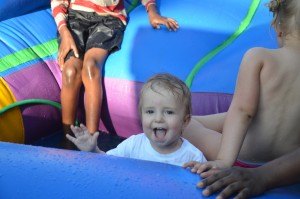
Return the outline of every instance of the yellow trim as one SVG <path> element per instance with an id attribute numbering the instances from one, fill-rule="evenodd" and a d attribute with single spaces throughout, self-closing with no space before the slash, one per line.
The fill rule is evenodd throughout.
<path id="1" fill-rule="evenodd" d="M 11 142 L 20 143 L 24 143 L 25 140 L 24 129 L 23 121 L 22 116 L 20 109 L 17 107 L 8 111 L 1 115 L 0 116 L 0 141 Z M 9 87 L 3 78 L 0 78 L 0 109 L 12 103 L 16 102 L 16 100 L 13 94 L 9 88 Z"/>

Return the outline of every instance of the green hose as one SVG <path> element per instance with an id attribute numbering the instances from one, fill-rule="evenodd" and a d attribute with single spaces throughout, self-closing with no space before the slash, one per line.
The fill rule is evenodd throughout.
<path id="1" fill-rule="evenodd" d="M 18 101 L 10 104 L 1 109 L 0 110 L 0 115 L 5 113 L 7 111 L 16 107 L 23 106 L 23 105 L 36 104 L 40 104 L 49 105 L 56 108 L 61 110 L 61 105 L 60 103 L 49 100 L 43 99 L 25 99 L 27 100 Z M 77 127 L 79 124 L 79 123 L 78 119 L 76 119 L 75 124 Z"/>
<path id="2" fill-rule="evenodd" d="M 131 6 L 126 10 L 128 14 L 133 10 L 139 5 L 139 0 L 134 0 L 131 2 Z"/>
<path id="3" fill-rule="evenodd" d="M 202 67 L 224 49 L 232 43 L 243 33 L 244 33 L 250 24 L 259 6 L 260 2 L 260 0 L 253 0 L 246 16 L 242 21 L 240 25 L 234 33 L 227 39 L 203 57 L 194 67 L 190 73 L 185 81 L 188 87 L 190 88 L 196 75 Z"/>
<path id="4" fill-rule="evenodd" d="M 50 100 L 40 99 L 28 99 L 26 100 L 18 101 L 8 105 L 9 106 L 3 107 L 5 108 L 0 109 L 0 115 L 4 113 L 9 110 L 19 106 L 31 104 L 43 104 L 52 106 L 56 108 L 61 109 L 61 107 L 60 103 L 55 102 Z"/>

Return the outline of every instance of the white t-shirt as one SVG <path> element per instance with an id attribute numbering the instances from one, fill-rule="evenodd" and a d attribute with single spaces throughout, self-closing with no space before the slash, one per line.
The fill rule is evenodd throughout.
<path id="1" fill-rule="evenodd" d="M 188 141 L 182 137 L 183 142 L 180 148 L 174 152 L 167 154 L 161 154 L 156 151 L 151 145 L 149 140 L 144 133 L 140 134 L 131 136 L 118 145 L 117 147 L 106 152 L 106 154 L 115 156 L 132 158 L 151 161 L 166 163 L 174 165 L 181 166 L 185 163 L 191 161 L 205 162 L 207 161 L 204 156 L 202 152 L 194 146 Z"/>

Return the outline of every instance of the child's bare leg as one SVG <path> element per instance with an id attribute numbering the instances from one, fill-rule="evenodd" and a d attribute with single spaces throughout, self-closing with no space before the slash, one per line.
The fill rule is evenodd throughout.
<path id="1" fill-rule="evenodd" d="M 78 103 L 78 99 L 80 88 L 82 84 L 81 76 L 82 62 L 81 60 L 74 57 L 71 57 L 70 59 L 66 61 L 64 68 L 62 72 L 62 85 L 61 96 L 62 112 L 62 116 L 63 128 L 64 136 L 62 140 L 61 145 L 62 148 L 71 149 L 75 149 L 76 147 L 68 140 L 65 137 L 66 134 L 73 134 L 70 128 L 70 124 L 74 124 L 75 120 L 77 107 Z"/>
<path id="2" fill-rule="evenodd" d="M 63 124 L 69 125 L 74 124 L 78 102 L 79 93 L 82 82 L 81 76 L 82 62 L 81 60 L 74 57 L 71 57 L 65 64 L 65 66 L 62 72 L 62 85 L 61 94 L 62 114 L 62 118 Z"/>
<path id="3" fill-rule="evenodd" d="M 193 116 L 194 119 L 199 122 L 203 124 L 206 128 L 216 131 L 220 133 L 222 133 L 224 123 L 227 112 L 223 113 L 221 113 L 208 115 L 202 116 Z"/>
<path id="4" fill-rule="evenodd" d="M 102 104 L 103 92 L 101 78 L 102 80 L 102 67 L 108 55 L 108 51 L 103 49 L 97 48 L 92 48 L 85 53 L 83 67 L 82 76 L 82 80 L 85 87 L 85 102 L 86 124 L 89 132 L 93 133 L 98 130 L 100 115 L 101 108 Z"/>
<path id="5" fill-rule="evenodd" d="M 224 122 L 225 116 L 225 114 L 215 114 L 217 115 L 199 116 L 193 116 L 188 126 L 184 129 L 183 136 L 185 138 L 202 151 L 207 159 L 210 160 L 215 160 L 217 156 L 219 149 L 221 141 L 221 135 L 220 133 Z"/>

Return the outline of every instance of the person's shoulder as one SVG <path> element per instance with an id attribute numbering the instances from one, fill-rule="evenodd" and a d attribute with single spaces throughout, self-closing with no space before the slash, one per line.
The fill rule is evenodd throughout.
<path id="1" fill-rule="evenodd" d="M 140 147 L 140 146 L 143 141 L 143 133 L 135 135 L 132 135 L 119 144 L 116 148 L 113 149 L 108 151 L 107 154 L 109 155 L 113 155 L 123 157 L 132 157 L 136 148 Z"/>
<path id="2" fill-rule="evenodd" d="M 148 141 L 149 143 L 148 139 L 144 133 L 140 133 L 138 134 L 132 135 L 125 140 L 127 142 L 125 143 L 130 143 L 136 145 L 142 145 L 147 144 Z"/>
<path id="3" fill-rule="evenodd" d="M 134 134 L 128 137 L 126 140 L 132 140 L 133 141 L 145 139 L 143 138 L 146 137 L 144 133 L 140 133 L 138 134 Z"/>
<path id="4" fill-rule="evenodd" d="M 268 55 L 270 54 L 271 50 L 266 48 L 260 47 L 253 47 L 246 51 L 245 55 L 244 53 L 244 58 L 250 58 L 248 59 L 259 58 L 264 58 Z"/>
<path id="5" fill-rule="evenodd" d="M 256 47 L 252 48 L 249 48 L 251 49 L 247 50 L 243 57 L 242 61 L 243 65 L 247 66 L 250 65 L 254 65 L 258 67 L 259 68 L 265 64 L 268 60 L 272 60 L 273 58 L 271 57 L 273 57 L 272 53 L 274 50 L 269 49 L 261 47 Z"/>

